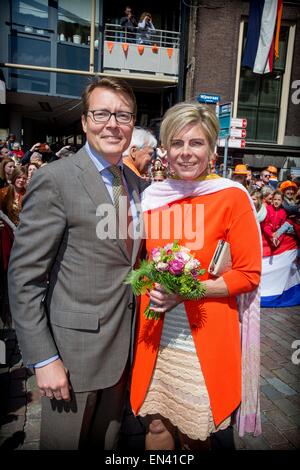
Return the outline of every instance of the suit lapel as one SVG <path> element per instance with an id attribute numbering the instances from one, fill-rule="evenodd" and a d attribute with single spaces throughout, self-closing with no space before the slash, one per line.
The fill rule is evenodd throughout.
<path id="1" fill-rule="evenodd" d="M 95 206 L 95 213 L 98 206 L 102 204 L 108 204 L 112 205 L 111 198 L 101 176 L 96 167 L 83 147 L 73 158 L 75 159 L 75 163 L 82 171 L 80 172 L 78 177 L 85 190 L 93 202 Z M 126 246 L 125 240 L 121 239 L 120 240 L 117 236 L 116 240 L 122 252 L 126 257 L 129 260 L 128 252 Z M 117 234 L 118 232 L 118 221 L 117 223 Z"/>

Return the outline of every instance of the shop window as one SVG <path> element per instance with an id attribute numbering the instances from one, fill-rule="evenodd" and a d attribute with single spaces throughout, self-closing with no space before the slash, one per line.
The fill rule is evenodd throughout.
<path id="1" fill-rule="evenodd" d="M 33 28 L 38 28 L 38 31 L 42 31 L 44 28 L 48 29 L 48 0 L 35 0 L 34 2 L 31 0 L 11 0 L 12 22 L 18 25 L 24 27 L 25 32 L 33 32 Z"/>
<path id="2" fill-rule="evenodd" d="M 61 42 L 65 41 L 77 44 L 84 44 L 88 45 L 90 41 L 91 6 L 91 1 L 86 2 L 81 0 L 59 0 L 58 5 L 58 37 Z M 96 5 L 96 24 L 98 27 L 99 6 L 97 0 Z"/>

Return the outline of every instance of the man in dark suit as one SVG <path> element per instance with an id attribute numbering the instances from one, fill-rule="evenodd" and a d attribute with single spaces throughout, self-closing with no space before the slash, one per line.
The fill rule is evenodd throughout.
<path id="1" fill-rule="evenodd" d="M 143 183 L 130 169 L 122 164 L 122 153 L 129 145 L 136 117 L 136 101 L 131 88 L 122 80 L 105 78 L 90 84 L 82 95 L 82 125 L 87 138 L 85 146 L 72 157 L 46 165 L 33 176 L 26 196 L 12 252 L 8 275 L 11 310 L 25 365 L 34 367 L 38 386 L 42 396 L 41 449 L 75 449 L 94 444 L 99 449 L 116 449 L 128 374 L 128 364 L 133 316 L 133 298 L 131 288 L 123 282 L 137 259 L 141 241 L 138 237 L 138 206 Z M 122 214 L 118 194 L 125 200 Z M 126 230 L 121 233 L 121 218 Z M 107 213 L 115 215 L 108 218 Z"/>

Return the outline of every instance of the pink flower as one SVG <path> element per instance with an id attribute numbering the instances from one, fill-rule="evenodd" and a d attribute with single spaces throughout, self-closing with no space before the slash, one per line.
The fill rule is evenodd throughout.
<path id="1" fill-rule="evenodd" d="M 161 260 L 161 256 L 160 249 L 156 248 L 154 248 L 151 252 L 152 257 L 153 261 L 158 262 Z"/>
<path id="2" fill-rule="evenodd" d="M 174 275 L 180 275 L 183 271 L 184 267 L 184 263 L 178 260 L 173 259 L 175 260 L 170 261 L 169 266 L 169 272 Z"/>

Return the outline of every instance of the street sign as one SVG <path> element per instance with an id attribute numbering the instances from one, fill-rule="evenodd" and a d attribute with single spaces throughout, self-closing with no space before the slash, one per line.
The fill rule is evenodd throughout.
<path id="1" fill-rule="evenodd" d="M 230 132 L 232 111 L 232 102 L 228 102 L 228 103 L 219 104 L 218 115 L 220 130 L 220 136 L 224 137 L 229 136 Z"/>
<path id="2" fill-rule="evenodd" d="M 244 139 L 234 138 L 229 138 L 228 141 L 228 147 L 235 148 L 245 148 L 246 144 L 246 142 Z M 226 141 L 226 139 L 225 138 L 222 138 L 218 139 L 218 146 L 221 147 L 225 147 Z"/>
<path id="3" fill-rule="evenodd" d="M 245 138 L 246 136 L 246 129 L 242 128 L 239 128 L 231 127 L 230 132 L 230 137 L 241 138 Z"/>
<path id="4" fill-rule="evenodd" d="M 204 93 L 198 94 L 197 101 L 201 103 L 215 104 L 219 102 L 221 98 L 220 95 Z"/>
<path id="5" fill-rule="evenodd" d="M 248 127 L 247 126 L 247 119 L 245 118 L 232 118 L 231 123 L 231 127 L 244 128 Z"/>

